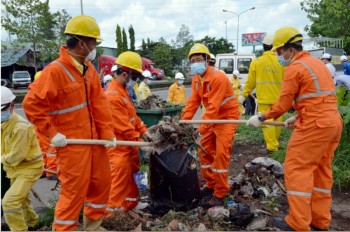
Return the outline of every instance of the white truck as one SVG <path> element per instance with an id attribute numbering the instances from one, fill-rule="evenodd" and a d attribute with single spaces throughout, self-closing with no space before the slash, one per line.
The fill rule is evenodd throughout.
<path id="1" fill-rule="evenodd" d="M 252 60 L 256 58 L 255 54 L 243 54 L 229 53 L 226 53 L 222 54 L 217 54 L 216 59 L 215 67 L 221 70 L 223 70 L 230 79 L 233 78 L 233 71 L 237 69 L 240 73 L 239 79 L 240 79 L 242 86 L 244 85 L 247 80 L 248 73 L 249 71 L 249 67 Z"/>

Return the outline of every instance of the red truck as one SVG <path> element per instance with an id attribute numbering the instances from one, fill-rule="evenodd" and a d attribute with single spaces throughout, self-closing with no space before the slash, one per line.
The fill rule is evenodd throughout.
<path id="1" fill-rule="evenodd" d="M 104 75 L 110 74 L 111 72 L 111 67 L 114 65 L 117 58 L 112 56 L 106 55 L 101 55 L 98 59 L 98 70 L 100 73 L 103 69 L 104 71 Z M 143 71 L 148 70 L 151 72 L 153 79 L 158 80 L 164 78 L 164 71 L 160 69 L 156 68 L 154 62 L 149 59 L 145 58 L 142 58 L 142 69 Z"/>

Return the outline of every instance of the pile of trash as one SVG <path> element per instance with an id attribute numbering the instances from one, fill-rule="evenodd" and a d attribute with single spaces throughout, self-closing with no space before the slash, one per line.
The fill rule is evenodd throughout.
<path id="1" fill-rule="evenodd" d="M 146 99 L 138 101 L 135 105 L 137 109 L 142 109 L 146 110 L 151 109 L 160 109 L 173 106 L 174 105 L 170 103 L 160 97 L 160 96 L 152 94 L 153 95 L 148 96 Z"/>
<path id="2" fill-rule="evenodd" d="M 284 174 L 284 170 L 282 165 L 277 161 L 267 157 L 258 157 L 247 163 L 244 168 L 234 179 L 230 181 L 233 187 L 233 189 L 236 193 L 245 197 L 252 197 L 256 198 L 263 197 L 268 198 L 279 197 L 286 191 L 282 183 L 282 179 Z"/>
<path id="3" fill-rule="evenodd" d="M 180 118 L 176 117 L 164 116 L 162 120 L 156 125 L 149 127 L 148 130 L 149 135 L 151 136 L 154 144 L 153 148 L 153 152 L 160 154 L 165 151 L 176 149 L 187 149 L 193 144 L 195 144 L 198 136 L 198 131 L 192 125 L 188 124 L 181 124 L 178 122 Z"/>

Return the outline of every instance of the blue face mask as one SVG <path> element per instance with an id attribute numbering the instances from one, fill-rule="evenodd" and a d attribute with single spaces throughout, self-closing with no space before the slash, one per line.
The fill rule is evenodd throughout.
<path id="1" fill-rule="evenodd" d="M 10 111 L 5 111 L 1 112 L 1 123 L 9 120 L 11 115 Z"/>
<path id="2" fill-rule="evenodd" d="M 280 56 L 278 56 L 278 61 L 281 65 L 286 67 L 287 66 L 290 64 L 291 60 L 292 57 L 291 57 L 287 60 L 284 59 L 284 55 L 288 52 L 286 51 L 285 53 Z"/>
<path id="3" fill-rule="evenodd" d="M 198 74 L 200 75 L 204 73 L 206 69 L 205 63 L 199 62 L 197 63 L 195 63 L 191 64 L 191 71 L 194 75 Z"/>
<path id="4" fill-rule="evenodd" d="M 127 84 L 127 86 L 133 88 L 135 86 L 136 82 L 137 81 L 133 81 L 131 78 L 130 80 Z"/>

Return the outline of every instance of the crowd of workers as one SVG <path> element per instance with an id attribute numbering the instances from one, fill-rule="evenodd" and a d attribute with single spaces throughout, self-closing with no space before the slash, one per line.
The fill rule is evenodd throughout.
<path id="1" fill-rule="evenodd" d="M 66 25 L 67 44 L 61 47 L 59 58 L 48 65 L 31 85 L 23 103 L 24 111 L 31 124 L 14 112 L 14 95 L 9 89 L 1 86 L 1 160 L 11 184 L 2 201 L 5 219 L 12 231 L 27 230 L 38 222 L 38 216 L 33 210 L 29 197 L 29 190 L 42 174 L 44 162 L 43 157 L 48 160 L 53 157 L 61 187 L 60 196 L 55 208 L 53 230 L 73 230 L 77 228 L 80 211 L 83 205 L 84 230 L 101 230 L 102 220 L 115 212 L 146 208 L 148 204 L 138 201 L 138 191 L 133 175 L 140 170 L 138 147 L 116 145 L 118 140 L 138 141 L 143 140 L 152 141 L 146 126 L 136 114 L 132 99 L 145 99 L 150 93 L 149 84 L 150 74 L 141 71 L 141 56 L 135 52 L 127 51 L 119 55 L 111 75 L 104 78 L 105 90 L 101 88 L 99 76 L 91 62 L 96 56 L 96 41 L 101 40 L 99 27 L 93 17 L 81 15 L 72 18 Z M 268 36 L 263 40 L 264 54 L 251 63 L 247 82 L 240 94 L 239 72 L 235 71 L 232 81 L 223 72 L 213 67 L 211 53 L 205 45 L 196 42 L 190 50 L 188 56 L 194 76 L 192 80 L 192 93 L 186 103 L 183 84 L 184 77 L 180 72 L 175 75 L 176 82 L 169 88 L 168 101 L 185 105 L 180 118 L 190 121 L 200 106 L 204 109 L 202 120 L 219 119 L 239 119 L 243 111 L 240 107 L 255 88 L 259 114 L 250 117 L 246 126 L 260 127 L 265 120 L 281 120 L 282 115 L 293 106 L 297 114 L 285 121 L 286 127 L 295 128 L 288 144 L 285 163 L 285 178 L 290 209 L 286 218 L 274 218 L 275 226 L 283 230 L 293 230 L 328 229 L 331 218 L 330 214 L 332 179 L 331 161 L 341 136 L 342 120 L 337 109 L 335 90 L 331 73 L 321 61 L 310 56 L 302 47 L 303 36 L 294 27 L 282 27 L 272 36 Z M 201 149 L 198 150 L 201 172 L 206 184 L 201 190 L 205 208 L 223 205 L 225 197 L 229 190 L 228 177 L 231 152 L 237 124 L 201 124 L 199 128 Z M 280 127 L 263 127 L 266 148 L 263 154 L 278 150 Z M 89 145 L 70 145 L 67 138 L 108 140 L 105 146 Z M 345 72 L 349 66 L 344 59 Z M 142 80 L 139 87 L 136 79 Z"/>

